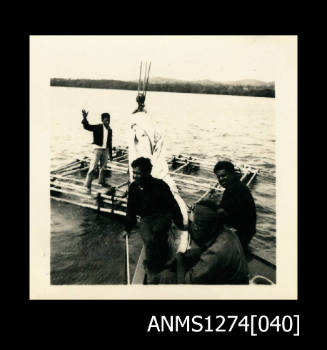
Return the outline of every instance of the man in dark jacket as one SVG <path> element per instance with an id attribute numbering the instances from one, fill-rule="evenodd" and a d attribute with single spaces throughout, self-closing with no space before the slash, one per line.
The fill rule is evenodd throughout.
<path id="1" fill-rule="evenodd" d="M 131 165 L 133 170 L 133 181 L 129 188 L 125 232 L 123 232 L 123 236 L 130 233 L 131 229 L 135 226 L 137 220 L 137 216 L 141 216 L 140 231 L 145 248 L 145 265 L 147 273 L 148 284 L 154 283 L 155 275 L 162 270 L 169 257 L 168 231 L 173 221 L 179 229 L 183 229 L 183 218 L 178 205 L 169 187 L 163 180 L 151 177 L 152 164 L 149 158 L 140 157 L 133 161 Z"/>
<path id="2" fill-rule="evenodd" d="M 112 130 L 109 125 L 110 125 L 110 113 L 102 113 L 101 116 L 102 124 L 98 124 L 94 125 L 89 124 L 87 118 L 88 113 L 83 108 L 82 112 L 83 118 L 82 122 L 84 129 L 88 130 L 93 132 L 93 143 L 94 147 L 93 152 L 93 156 L 90 162 L 89 170 L 86 179 L 85 186 L 90 194 L 93 176 L 100 161 L 99 183 L 103 186 L 107 186 L 104 179 L 104 173 L 108 160 L 108 156 L 112 161 Z"/>
<path id="3" fill-rule="evenodd" d="M 200 201 L 199 204 L 203 204 L 215 209 L 218 215 L 220 222 L 235 229 L 245 252 L 247 252 L 249 244 L 256 231 L 256 208 L 254 200 L 248 187 L 241 182 L 239 176 L 236 172 L 233 164 L 228 161 L 219 161 L 214 168 L 214 172 L 221 186 L 225 188 L 221 201 L 218 203 L 214 200 L 210 199 Z"/>
<path id="4" fill-rule="evenodd" d="M 214 166 L 214 171 L 221 186 L 225 188 L 221 202 L 216 207 L 219 218 L 221 222 L 237 230 L 236 232 L 243 246 L 244 250 L 247 250 L 248 245 L 256 231 L 256 207 L 253 198 L 249 189 L 245 184 L 241 183 L 239 176 L 235 171 L 234 166 L 230 161 L 220 161 Z"/>

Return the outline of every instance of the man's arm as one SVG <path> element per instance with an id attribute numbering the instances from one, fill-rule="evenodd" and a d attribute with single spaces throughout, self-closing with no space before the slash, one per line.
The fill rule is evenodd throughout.
<path id="1" fill-rule="evenodd" d="M 200 259 L 202 254 L 206 249 L 205 247 L 201 247 L 197 248 L 193 248 L 188 250 L 184 253 L 180 252 L 177 253 L 176 256 L 175 260 L 177 265 L 176 267 L 177 273 L 177 283 L 180 284 L 186 283 L 186 276 L 190 275 L 189 274 L 188 271 L 194 267 L 198 263 Z"/>
<path id="2" fill-rule="evenodd" d="M 199 260 L 185 273 L 184 278 L 184 283 L 191 284 L 204 284 L 209 282 L 217 273 L 217 268 L 220 257 L 215 251 L 211 251 L 211 249 L 204 252 L 199 256 Z"/>
<path id="3" fill-rule="evenodd" d="M 81 123 L 83 124 L 84 129 L 88 130 L 89 131 L 94 131 L 95 127 L 94 125 L 89 124 L 87 118 L 88 112 L 85 111 L 85 109 L 82 110 L 83 119 Z"/>

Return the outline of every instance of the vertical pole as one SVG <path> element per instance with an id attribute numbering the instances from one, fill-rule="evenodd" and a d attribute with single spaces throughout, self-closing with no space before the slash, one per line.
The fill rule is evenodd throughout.
<path id="1" fill-rule="evenodd" d="M 126 260 L 126 273 L 127 281 L 127 285 L 130 285 L 130 277 L 129 260 L 129 250 L 128 239 L 128 235 L 126 235 L 125 238 L 125 244 Z"/>
<path id="2" fill-rule="evenodd" d="M 138 94 L 139 96 L 140 86 L 141 78 L 142 66 L 142 62 L 141 60 L 140 68 L 140 72 L 138 84 Z"/>
<path id="3" fill-rule="evenodd" d="M 151 61 L 149 64 L 149 67 L 148 72 L 146 85 L 145 90 L 145 98 L 146 96 L 147 88 L 148 88 L 149 74 L 151 65 Z"/>
<path id="4" fill-rule="evenodd" d="M 145 64 L 145 72 L 143 82 L 143 95 L 145 92 L 145 83 L 146 79 L 147 67 L 147 61 Z"/>

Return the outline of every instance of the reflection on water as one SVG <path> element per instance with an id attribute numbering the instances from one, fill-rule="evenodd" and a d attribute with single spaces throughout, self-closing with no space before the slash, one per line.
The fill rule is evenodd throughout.
<path id="1" fill-rule="evenodd" d="M 166 132 L 167 154 L 175 154 L 186 153 L 213 161 L 224 159 L 259 167 L 260 174 L 250 187 L 257 206 L 257 233 L 251 243 L 251 247 L 255 252 L 275 263 L 275 122 L 275 112 L 274 99 L 265 98 L 156 92 L 149 92 L 147 96 L 147 109 L 151 112 L 151 116 Z M 52 201 L 51 220 L 51 281 L 55 284 L 119 284 L 125 282 L 124 267 L 124 242 L 118 239 L 124 224 L 118 219 L 100 215 L 90 210 Z M 91 150 L 92 134 L 83 129 L 81 123 L 81 111 L 84 107 L 89 113 L 89 123 L 99 123 L 101 112 L 110 112 L 113 132 L 113 145 L 127 146 L 126 132 L 128 115 L 135 109 L 135 91 L 130 91 L 48 87 L 51 98 L 51 165 L 52 169 L 76 159 L 89 155 Z M 135 266 L 141 246 L 140 238 L 136 235 L 130 239 L 130 257 L 132 271 Z"/>

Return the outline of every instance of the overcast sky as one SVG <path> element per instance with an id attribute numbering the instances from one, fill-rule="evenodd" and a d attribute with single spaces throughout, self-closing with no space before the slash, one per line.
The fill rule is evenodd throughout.
<path id="1" fill-rule="evenodd" d="M 138 79 L 140 61 L 151 61 L 150 82 L 152 77 L 162 77 L 186 80 L 196 80 L 207 79 L 217 81 L 222 81 L 246 79 L 256 79 L 266 81 L 275 81 L 279 65 L 283 59 L 283 55 L 287 53 L 288 40 L 295 37 L 283 36 L 31 36 L 31 48 L 41 56 L 50 77 L 133 80 Z"/>

